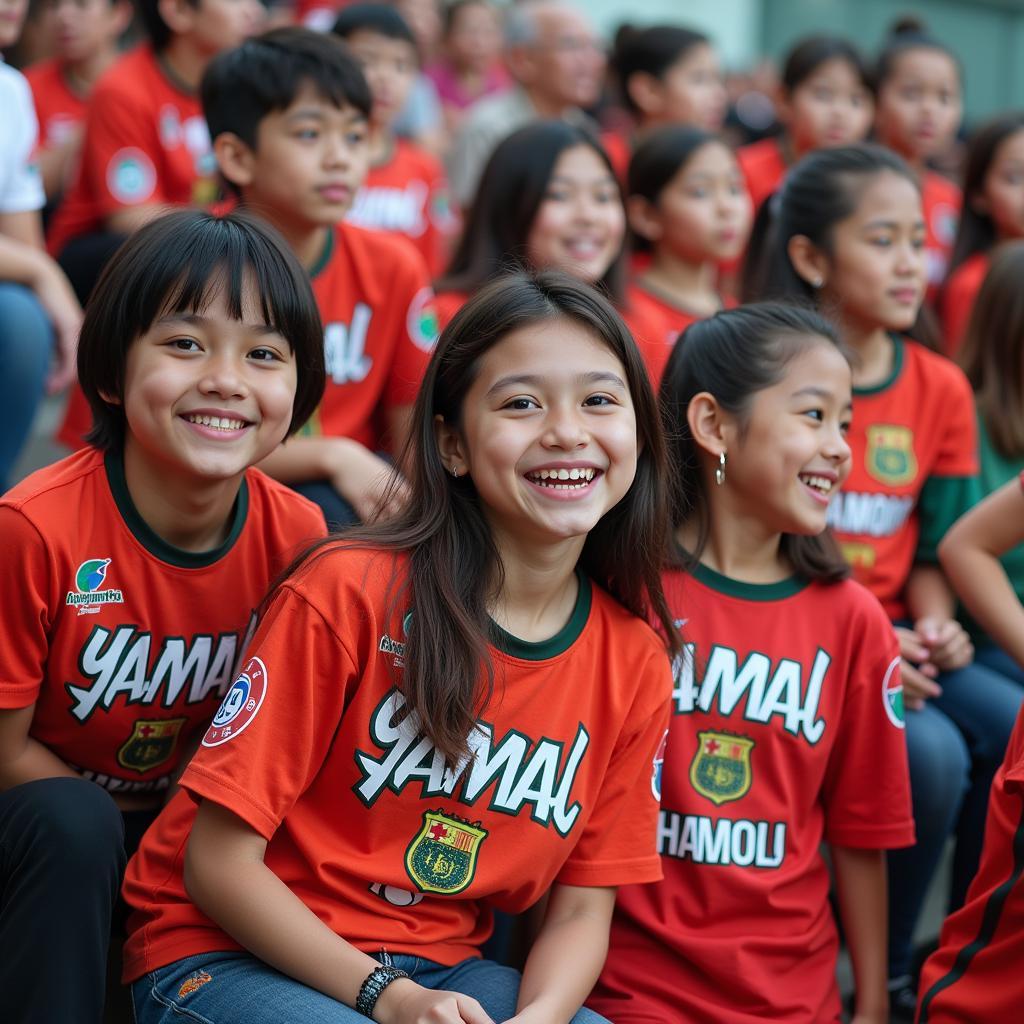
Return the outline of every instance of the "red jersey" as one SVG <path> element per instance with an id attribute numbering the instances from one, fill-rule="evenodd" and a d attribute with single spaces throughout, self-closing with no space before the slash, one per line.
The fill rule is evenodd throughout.
<path id="1" fill-rule="evenodd" d="M 59 60 L 54 58 L 33 65 L 24 72 L 31 88 L 40 129 L 39 140 L 40 148 L 46 149 L 62 145 L 84 121 L 88 107 L 88 101 L 70 88 Z"/>
<path id="2" fill-rule="evenodd" d="M 979 252 L 970 256 L 950 274 L 940 294 L 940 309 L 943 331 L 945 353 L 951 357 L 955 357 L 962 345 L 976 297 L 987 274 L 991 260 L 991 252 Z"/>
<path id="3" fill-rule="evenodd" d="M 439 275 L 447 264 L 450 242 L 457 229 L 457 221 L 450 208 L 447 183 L 441 162 L 432 154 L 409 142 L 400 139 L 395 141 L 391 156 L 385 164 L 371 167 L 345 220 L 361 227 L 386 231 L 406 236 L 421 253 L 431 275 Z"/>
<path id="4" fill-rule="evenodd" d="M 674 570 L 664 573 L 667 601 L 688 642 L 676 664 L 671 721 L 660 778 L 662 806 L 658 834 L 664 881 L 619 889 L 608 960 L 588 1005 L 617 1024 L 803 1022 L 839 1021 L 840 1000 L 835 977 L 838 939 L 828 899 L 829 875 L 820 851 L 821 842 L 878 850 L 913 844 L 913 836 L 898 650 L 893 628 L 875 599 L 857 583 L 807 583 L 796 578 L 765 585 L 738 582 L 699 565 L 692 576 Z"/>
<path id="5" fill-rule="evenodd" d="M 926 257 L 926 271 L 930 298 L 934 300 L 945 277 L 955 238 L 962 202 L 962 193 L 958 186 L 943 176 L 927 170 L 922 181 L 922 202 L 926 233 L 925 241 Z"/>
<path id="6" fill-rule="evenodd" d="M 627 185 L 629 165 L 632 157 L 632 144 L 622 133 L 610 131 L 601 132 L 600 141 L 612 165 L 613 171 L 624 187 Z"/>
<path id="7" fill-rule="evenodd" d="M 908 616 L 902 592 L 914 561 L 937 562 L 936 547 L 948 528 L 974 502 L 978 469 L 977 431 L 972 392 L 965 376 L 955 364 L 912 341 L 894 336 L 894 363 L 889 379 L 875 387 L 853 389 L 853 420 L 847 439 L 853 453 L 850 476 L 829 507 L 828 519 L 857 578 L 872 591 L 894 621 Z"/>
<path id="8" fill-rule="evenodd" d="M 691 324 L 707 318 L 705 315 L 684 309 L 650 290 L 642 281 L 638 281 L 631 294 L 637 303 L 648 305 L 656 315 L 662 318 L 667 328 L 666 342 L 671 350 L 682 334 Z M 737 305 L 735 300 L 727 296 L 722 296 L 721 301 L 723 310 L 733 308 Z"/>
<path id="9" fill-rule="evenodd" d="M 70 239 L 101 229 L 107 217 L 119 210 L 145 204 L 204 205 L 216 198 L 215 164 L 198 94 L 183 91 L 169 78 L 151 47 L 144 44 L 120 58 L 98 81 L 89 105 L 78 175 L 55 216 L 48 243 L 51 253 L 57 256 Z"/>
<path id="10" fill-rule="evenodd" d="M 741 170 L 744 176 L 755 214 L 764 201 L 780 187 L 788 169 L 778 137 L 772 137 L 740 148 L 736 155 Z"/>
<path id="11" fill-rule="evenodd" d="M 1003 762 L 994 778 L 990 793 L 981 861 L 962 908 L 948 916 L 942 928 L 939 947 L 921 968 L 917 1024 L 978 1024 L 1019 1019 L 1024 999 L 1024 982 L 1021 977 L 1021 955 L 1024 938 L 1024 884 L 1021 866 L 1024 841 L 1024 710 L 1021 710 Z"/>
<path id="12" fill-rule="evenodd" d="M 173 548 L 151 531 L 129 498 L 120 456 L 87 449 L 32 474 L 0 499 L 0 598 L 9 635 L 18 640 L 0 645 L 0 708 L 35 707 L 30 734 L 82 774 L 115 793 L 154 793 L 167 788 L 194 731 L 205 728 L 233 678 L 251 617 L 272 579 L 307 542 L 326 533 L 322 515 L 313 504 L 252 468 L 244 475 L 227 539 L 214 552 L 192 553 Z"/>
<path id="13" fill-rule="evenodd" d="M 314 293 L 325 328 L 326 390 L 320 406 L 300 433 L 305 434 L 351 437 L 375 452 L 386 445 L 387 410 L 413 404 L 437 337 L 437 316 L 425 266 L 408 241 L 345 224 L 332 229 L 319 263 L 310 271 Z"/>
<path id="14" fill-rule="evenodd" d="M 544 643 L 525 643 L 495 628 L 489 652 L 495 671 L 495 696 L 484 708 L 469 742 L 474 756 L 453 772 L 405 714 L 401 682 L 406 621 L 416 612 L 395 604 L 408 565 L 404 555 L 336 546 L 297 574 L 275 595 L 250 646 L 248 660 L 180 781 L 191 796 L 224 805 L 268 840 L 264 862 L 328 927 L 361 950 L 412 954 L 450 965 L 475 955 L 491 930 L 491 906 L 515 913 L 532 905 L 551 885 L 606 886 L 661 877 L 654 845 L 657 805 L 650 783 L 655 753 L 666 731 L 670 675 L 663 645 L 651 629 L 582 577 L 576 607 L 563 631 Z M 134 908 L 125 955 L 126 980 L 195 953 L 240 948 L 189 900 L 182 879 L 185 843 L 193 811 L 182 793 L 155 822 L 128 868 L 123 895 Z"/>

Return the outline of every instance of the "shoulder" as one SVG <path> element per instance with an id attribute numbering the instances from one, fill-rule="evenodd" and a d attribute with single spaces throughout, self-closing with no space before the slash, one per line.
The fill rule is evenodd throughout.
<path id="1" fill-rule="evenodd" d="M 878 600 L 865 586 L 853 579 L 830 583 L 814 582 L 808 587 L 806 594 L 822 617 L 822 621 L 831 623 L 838 627 L 837 632 L 845 636 L 883 635 L 887 637 L 892 634 L 892 624 Z"/>
<path id="2" fill-rule="evenodd" d="M 26 76 L 19 71 L 0 61 L 0 96 L 6 104 L 14 103 L 23 106 L 31 103 L 31 91 Z M 10 113 L 10 108 L 5 112 Z"/>
<path id="3" fill-rule="evenodd" d="M 953 182 L 944 176 L 931 171 L 926 173 L 923 183 L 922 192 L 925 201 L 929 203 L 944 203 L 959 208 L 962 201 L 962 193 L 960 188 Z"/>
<path id="4" fill-rule="evenodd" d="M 148 45 L 141 45 L 120 56 L 97 81 L 92 94 L 91 105 L 98 101 L 105 102 L 113 98 L 134 99 L 141 105 L 145 102 L 150 90 L 140 87 L 140 79 L 144 79 L 146 83 L 158 74 L 155 55 Z"/>
<path id="5" fill-rule="evenodd" d="M 905 368 L 913 375 L 927 381 L 926 393 L 931 400 L 936 403 L 952 398 L 958 400 L 965 396 L 971 400 L 971 389 L 963 370 L 955 363 L 947 357 L 932 351 L 919 343 L 908 338 L 903 338 Z"/>
<path id="6" fill-rule="evenodd" d="M 400 597 L 407 578 L 407 557 L 405 553 L 383 548 L 359 546 L 340 538 L 316 547 L 283 584 L 303 599 L 338 628 L 343 628 L 343 619 L 382 618 L 387 612 L 389 604 Z M 362 609 L 361 613 L 352 617 L 352 609 Z"/>
<path id="7" fill-rule="evenodd" d="M 48 520 L 53 516 L 53 522 L 70 522 L 67 510 L 75 507 L 87 496 L 83 493 L 97 483 L 109 492 L 103 465 L 103 453 L 93 448 L 85 448 L 72 455 L 34 472 L 12 488 L 0 500 L 0 504 L 18 510 L 30 517 Z"/>
<path id="8" fill-rule="evenodd" d="M 325 527 L 323 513 L 317 505 L 286 485 L 274 480 L 256 467 L 251 467 L 246 471 L 245 478 L 249 488 L 251 507 L 259 513 L 266 512 L 294 527 L 295 531 L 305 537 L 317 537 L 323 535 Z"/>
<path id="9" fill-rule="evenodd" d="M 23 74 L 33 91 L 50 86 L 59 76 L 59 66 L 56 58 L 49 58 L 35 63 L 24 70 Z"/>
<path id="10" fill-rule="evenodd" d="M 769 166 L 777 165 L 782 163 L 782 155 L 777 140 L 773 138 L 767 138 L 742 147 L 738 149 L 736 155 L 741 167 L 746 171 L 754 171 Z"/>
<path id="11" fill-rule="evenodd" d="M 443 173 L 443 167 L 439 158 L 427 150 L 405 139 L 398 139 L 396 143 L 396 159 L 400 158 L 407 167 L 425 177 L 433 177 Z"/>
<path id="12" fill-rule="evenodd" d="M 368 264 L 377 274 L 385 271 L 389 277 L 394 273 L 396 266 L 401 270 L 421 270 L 422 258 L 414 246 L 407 238 L 394 234 L 357 226 L 348 222 L 341 222 L 336 227 L 336 248 L 333 260 L 346 259 L 354 263 Z"/>
<path id="13" fill-rule="evenodd" d="M 603 643 L 607 643 L 617 659 L 628 658 L 639 664 L 648 662 L 653 658 L 663 662 L 667 658 L 665 642 L 645 620 L 634 615 L 597 584 L 592 582 L 591 614 L 586 628 L 595 632 Z"/>

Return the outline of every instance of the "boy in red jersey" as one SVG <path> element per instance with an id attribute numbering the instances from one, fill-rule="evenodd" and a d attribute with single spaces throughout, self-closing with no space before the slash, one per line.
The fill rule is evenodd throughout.
<path id="1" fill-rule="evenodd" d="M 376 452 L 400 453 L 406 436 L 408 417 L 435 340 L 436 320 L 426 267 L 408 241 L 341 222 L 366 173 L 371 94 L 359 66 L 336 38 L 292 27 L 269 32 L 214 60 L 202 82 L 202 100 L 221 173 L 243 202 L 280 229 L 311 276 L 324 325 L 328 383 L 323 402 L 297 439 L 273 453 L 262 466 L 273 476 L 292 485 L 320 504 L 331 524 L 369 518 L 386 493 L 392 466 Z"/>
<path id="2" fill-rule="evenodd" d="M 79 171 L 50 229 L 49 249 L 59 259 L 84 303 L 101 267 L 126 236 L 169 206 L 201 204 L 214 199 L 213 164 L 208 136 L 196 92 L 200 78 L 212 56 L 237 44 L 257 29 L 263 12 L 259 0 L 140 0 L 139 11 L 151 40 L 118 60 L 96 85 L 86 120 Z"/>
<path id="3" fill-rule="evenodd" d="M 47 0 L 43 12 L 44 21 L 54 40 L 55 56 L 32 66 L 25 72 L 32 91 L 40 127 L 39 164 L 48 201 L 55 204 L 77 166 L 89 97 L 96 82 L 118 57 L 118 41 L 131 20 L 132 8 L 128 0 Z"/>
<path id="4" fill-rule="evenodd" d="M 78 372 L 95 417 L 90 447 L 33 474 L 0 501 L 0 598 L 6 622 L 19 641 L 0 645 L 0 946 L 0 978 L 5 1020 L 100 1022 L 113 905 L 125 860 L 166 799 L 229 684 L 247 639 L 247 627 L 270 582 L 305 543 L 324 534 L 324 522 L 315 506 L 250 467 L 302 424 L 322 394 L 324 376 L 319 319 L 307 280 L 280 238 L 255 219 L 239 215 L 222 220 L 185 210 L 148 225 L 129 241 L 98 284 L 81 332 Z"/>
<path id="5" fill-rule="evenodd" d="M 401 14 L 392 7 L 378 4 L 357 4 L 341 11 L 332 31 L 344 40 L 365 72 L 373 100 L 369 126 L 370 168 L 346 219 L 359 226 L 394 232 L 409 237 L 422 254 L 432 276 L 439 276 L 447 262 L 449 240 L 456 226 L 448 205 L 447 183 L 441 163 L 433 154 L 395 135 L 391 126 L 403 108 L 416 76 L 418 63 L 415 35 Z"/>

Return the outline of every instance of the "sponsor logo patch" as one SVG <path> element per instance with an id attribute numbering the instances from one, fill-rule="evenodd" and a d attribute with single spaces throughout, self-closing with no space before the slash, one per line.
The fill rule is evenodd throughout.
<path id="1" fill-rule="evenodd" d="M 66 593 L 65 604 L 77 608 L 79 615 L 97 613 L 103 605 L 124 603 L 123 592 L 118 589 L 102 589 L 112 560 L 108 558 L 88 559 L 79 565 L 75 574 L 75 589 Z"/>
<path id="2" fill-rule="evenodd" d="M 135 722 L 132 734 L 119 750 L 117 756 L 118 763 L 123 767 L 137 772 L 141 774 L 168 761 L 174 753 L 181 730 L 189 719 L 183 717 L 174 719 L 156 720 L 139 719 Z"/>
<path id="3" fill-rule="evenodd" d="M 474 878 L 479 848 L 488 835 L 479 822 L 473 823 L 438 810 L 425 812 L 421 829 L 408 847 L 405 860 L 408 875 L 420 891 L 451 895 L 462 891 L 468 887 Z"/>
<path id="4" fill-rule="evenodd" d="M 216 747 L 232 739 L 247 728 L 259 711 L 267 692 L 268 676 L 266 667 L 259 657 L 251 657 L 230 688 L 213 719 L 202 741 L 204 747 Z"/>
<path id="5" fill-rule="evenodd" d="M 119 150 L 110 161 L 107 169 L 106 182 L 109 193 L 119 202 L 128 205 L 143 203 L 151 197 L 156 185 L 156 173 L 153 165 L 148 156 L 140 149 L 130 147 Z"/>
<path id="6" fill-rule="evenodd" d="M 717 806 L 727 802 L 738 800 L 747 793 L 751 785 L 752 777 L 750 753 L 755 744 L 751 739 L 730 734 L 701 730 L 698 734 L 698 747 L 690 768 L 690 780 L 695 790 Z"/>

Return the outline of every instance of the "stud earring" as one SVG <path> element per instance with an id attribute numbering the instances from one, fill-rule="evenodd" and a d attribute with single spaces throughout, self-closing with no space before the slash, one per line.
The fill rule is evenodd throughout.
<path id="1" fill-rule="evenodd" d="M 823 285 L 823 278 L 819 277 L 815 277 L 811 282 L 811 287 L 816 290 L 819 290 Z"/>
<path id="2" fill-rule="evenodd" d="M 451 467 L 451 473 L 454 478 L 458 478 L 459 472 L 457 464 L 453 463 Z"/>
<path id="3" fill-rule="evenodd" d="M 719 464 L 715 470 L 715 481 L 718 486 L 722 486 L 725 482 L 726 452 L 722 451 L 719 457 Z"/>

